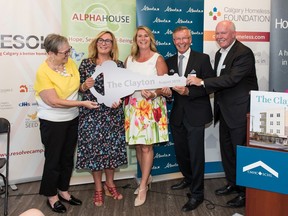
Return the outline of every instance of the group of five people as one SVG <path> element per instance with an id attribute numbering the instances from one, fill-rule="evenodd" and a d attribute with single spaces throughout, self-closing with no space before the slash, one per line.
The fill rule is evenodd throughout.
<path id="1" fill-rule="evenodd" d="M 88 58 L 82 61 L 78 70 L 75 64 L 69 57 L 71 48 L 66 38 L 56 34 L 49 34 L 43 43 L 48 57 L 40 66 L 37 72 L 34 88 L 38 105 L 38 115 L 40 123 L 41 140 L 45 148 L 45 161 L 40 190 L 40 194 L 47 196 L 47 204 L 54 212 L 65 213 L 66 209 L 62 202 L 66 202 L 72 205 L 82 205 L 81 201 L 70 194 L 68 190 L 74 164 L 73 157 L 78 143 L 76 169 L 90 170 L 94 180 L 95 188 L 93 201 L 95 206 L 102 206 L 104 202 L 103 194 L 110 196 L 116 200 L 121 200 L 123 196 L 114 184 L 114 170 L 127 162 L 126 144 L 135 145 L 137 159 L 142 175 L 140 183 L 135 191 L 136 197 L 133 206 L 139 206 L 145 204 L 147 192 L 152 181 L 151 171 L 153 163 L 153 144 L 168 141 L 168 125 L 166 101 L 174 99 L 169 122 L 172 132 L 177 162 L 184 179 L 170 188 L 174 190 L 189 187 L 191 193 L 181 211 L 190 211 L 197 208 L 204 201 L 204 137 L 205 125 L 211 122 L 213 117 L 209 94 L 214 93 L 214 115 L 215 123 L 220 119 L 220 144 L 222 161 L 228 185 L 215 191 L 216 195 L 223 195 L 237 192 L 238 196 L 226 204 L 236 207 L 245 205 L 245 192 L 243 188 L 236 186 L 236 145 L 245 145 L 246 137 L 246 114 L 249 110 L 249 91 L 258 89 L 253 52 L 236 39 L 236 31 L 234 23 L 227 21 L 218 22 L 215 34 L 220 50 L 216 53 L 214 69 L 213 71 L 208 54 L 196 52 L 191 49 L 192 38 L 191 31 L 185 26 L 177 27 L 173 33 L 173 41 L 178 53 L 166 60 L 157 52 L 155 39 L 150 29 L 145 26 L 139 26 L 135 32 L 130 54 L 124 62 L 119 60 L 117 41 L 113 33 L 109 31 L 102 31 L 91 42 L 88 48 Z M 102 73 L 94 79 L 91 77 L 97 66 L 108 60 L 114 61 L 118 67 L 126 68 L 138 74 L 147 76 L 180 73 L 187 78 L 187 85 L 150 90 L 140 90 L 114 103 L 111 108 L 97 102 L 97 98 L 88 90 L 93 86 L 100 94 L 104 94 L 104 82 Z M 102 172 L 105 172 L 105 181 L 102 185 Z M 83 96 L 78 101 L 78 92 Z M 218 69 L 220 74 L 216 75 Z"/>

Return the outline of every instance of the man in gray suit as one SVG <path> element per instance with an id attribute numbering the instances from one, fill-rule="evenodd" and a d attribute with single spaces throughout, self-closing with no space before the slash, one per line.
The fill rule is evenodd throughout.
<path id="1" fill-rule="evenodd" d="M 245 188 L 236 185 L 236 149 L 237 145 L 246 145 L 247 123 L 247 114 L 250 108 L 250 90 L 258 90 L 258 86 L 256 74 L 254 53 L 249 48 L 236 39 L 236 30 L 233 22 L 224 20 L 217 24 L 215 33 L 216 40 L 220 47 L 215 56 L 215 60 L 214 69 L 217 73 L 218 77 L 212 78 L 202 79 L 195 77 L 188 77 L 187 84 L 205 87 L 207 93 L 215 93 L 214 106 L 214 119 L 215 123 L 219 120 L 220 124 L 219 128 L 220 142 L 220 146 L 222 161 L 226 177 L 227 183 L 224 187 L 220 188 L 215 191 L 215 195 L 226 195 L 234 193 L 238 193 L 238 195 L 226 204 L 232 207 L 240 207 L 245 205 Z"/>

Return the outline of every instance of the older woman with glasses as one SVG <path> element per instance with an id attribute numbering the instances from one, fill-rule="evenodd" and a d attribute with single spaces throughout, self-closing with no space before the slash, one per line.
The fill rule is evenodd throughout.
<path id="1" fill-rule="evenodd" d="M 40 123 L 41 140 L 45 148 L 45 160 L 43 174 L 39 193 L 48 197 L 47 204 L 54 212 L 61 213 L 66 212 L 66 208 L 61 202 L 66 202 L 72 205 L 80 205 L 83 203 L 68 193 L 69 184 L 73 168 L 73 161 L 77 140 L 78 118 L 78 107 L 85 107 L 88 109 L 93 109 L 98 108 L 98 103 L 91 101 L 78 101 L 78 93 L 80 86 L 80 76 L 76 64 L 69 57 L 71 47 L 68 42 L 67 38 L 57 34 L 49 34 L 44 41 L 44 46 L 47 53 L 47 58 L 40 66 L 37 71 L 34 87 L 36 99 L 38 106 L 38 116 Z"/>
<path id="2" fill-rule="evenodd" d="M 116 200 L 120 200 L 124 197 L 118 192 L 114 183 L 114 169 L 122 165 L 127 163 L 127 159 L 124 124 L 124 116 L 123 109 L 121 105 L 121 101 L 118 101 L 113 104 L 111 108 L 101 104 L 99 109 L 95 110 L 90 110 L 84 107 L 80 109 L 79 122 L 78 145 L 76 169 L 83 169 L 91 171 L 95 185 L 94 198 L 93 202 L 95 206 L 102 206 L 104 202 L 102 189 L 104 189 L 105 195 L 110 196 Z M 79 68 L 80 74 L 81 87 L 80 89 L 83 94 L 83 100 L 97 101 L 97 98 L 88 90 L 93 86 L 100 94 L 104 94 L 103 74 L 98 75 L 95 80 L 91 77 L 97 67 L 107 60 L 111 60 L 115 62 L 118 67 L 124 67 L 124 63 L 118 60 L 118 48 L 115 36 L 109 31 L 101 31 L 90 44 L 88 50 L 89 51 L 88 58 L 83 60 Z M 102 186 L 102 172 L 104 171 L 106 179 Z M 108 71 L 103 71 L 104 75 L 110 72 Z"/>

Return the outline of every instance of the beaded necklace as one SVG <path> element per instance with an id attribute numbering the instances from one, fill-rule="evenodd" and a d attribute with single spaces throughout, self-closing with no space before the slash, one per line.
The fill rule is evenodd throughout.
<path id="1" fill-rule="evenodd" d="M 56 66 L 52 63 L 54 62 L 52 58 L 52 61 L 51 58 L 48 58 L 46 61 L 48 65 L 51 69 L 59 74 L 64 77 L 72 77 L 73 75 L 69 73 L 67 73 L 65 64 L 61 64 L 61 65 Z"/>
<path id="2" fill-rule="evenodd" d="M 67 74 L 66 68 L 67 67 L 63 66 L 63 70 L 61 71 L 57 69 L 53 70 L 62 76 L 67 77 L 69 77 L 73 75 L 68 73 Z"/>

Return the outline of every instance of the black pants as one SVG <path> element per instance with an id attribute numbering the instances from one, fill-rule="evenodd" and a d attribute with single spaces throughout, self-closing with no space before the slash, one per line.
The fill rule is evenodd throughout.
<path id="1" fill-rule="evenodd" d="M 228 184 L 235 186 L 236 184 L 236 153 L 237 145 L 244 146 L 246 145 L 246 139 L 247 129 L 246 125 L 242 127 L 234 128 L 229 128 L 227 124 L 222 115 L 221 113 L 220 115 L 220 123 L 219 127 L 220 143 L 220 147 L 222 163 Z M 242 187 L 239 189 L 244 190 Z"/>
<path id="2" fill-rule="evenodd" d="M 174 145 L 176 156 L 177 161 L 180 170 L 184 177 L 187 182 L 191 183 L 190 190 L 193 198 L 200 200 L 204 198 L 204 169 L 205 165 L 204 144 L 204 134 L 205 126 L 200 126 L 194 127 L 190 125 L 186 118 L 185 118 L 180 126 L 171 125 L 172 133 L 174 141 Z"/>
<path id="3" fill-rule="evenodd" d="M 40 120 L 40 126 L 41 140 L 45 148 L 45 160 L 44 167 L 40 189 L 40 194 L 47 196 L 54 196 L 59 192 L 56 190 L 66 191 L 68 190 L 74 164 L 74 155 L 77 141 L 78 123 L 78 117 L 70 121 L 62 122 L 53 122 L 41 119 Z"/>

